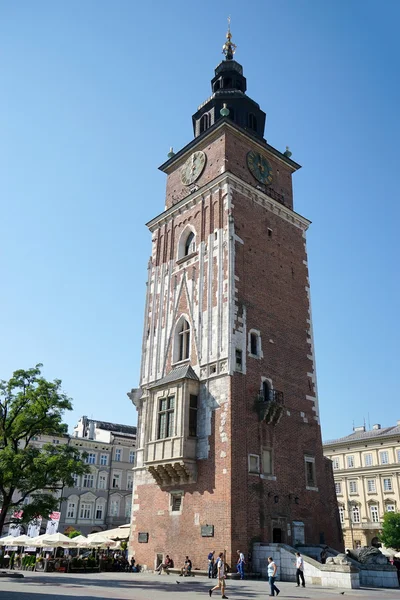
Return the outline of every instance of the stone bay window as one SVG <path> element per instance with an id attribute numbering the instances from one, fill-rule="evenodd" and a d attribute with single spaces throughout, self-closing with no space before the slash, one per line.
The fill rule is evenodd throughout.
<path id="1" fill-rule="evenodd" d="M 145 437 L 144 465 L 160 486 L 164 486 L 188 483 L 192 483 L 196 478 L 197 419 L 199 388 L 199 379 L 189 364 L 175 368 L 162 379 L 148 387 L 146 398 L 147 403 Z"/>

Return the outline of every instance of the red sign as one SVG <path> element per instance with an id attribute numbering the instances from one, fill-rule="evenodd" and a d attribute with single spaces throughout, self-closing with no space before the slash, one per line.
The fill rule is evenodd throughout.
<path id="1" fill-rule="evenodd" d="M 53 512 L 49 515 L 49 519 L 53 520 L 54 521 L 59 521 L 60 519 L 60 512 Z"/>
<path id="2" fill-rule="evenodd" d="M 22 519 L 23 514 L 23 510 L 19 511 L 14 512 L 13 517 L 13 518 L 18 519 Z"/>

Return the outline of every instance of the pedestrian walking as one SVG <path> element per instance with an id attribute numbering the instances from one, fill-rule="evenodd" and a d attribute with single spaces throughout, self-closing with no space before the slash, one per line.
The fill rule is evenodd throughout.
<path id="1" fill-rule="evenodd" d="M 214 563 L 214 557 L 215 551 L 213 551 L 208 554 L 208 578 L 212 578 L 213 577 Z"/>
<path id="2" fill-rule="evenodd" d="M 300 585 L 300 579 L 302 583 L 302 587 L 305 587 L 304 570 L 304 561 L 300 553 L 296 551 L 296 577 L 297 587 L 301 586 Z"/>
<path id="3" fill-rule="evenodd" d="M 224 560 L 224 554 L 221 552 L 218 557 L 217 562 L 217 575 L 218 581 L 217 585 L 209 590 L 209 595 L 211 598 L 213 591 L 221 589 L 222 599 L 226 599 L 228 598 L 225 594 L 226 566 Z"/>
<path id="4" fill-rule="evenodd" d="M 326 548 L 323 548 L 320 555 L 320 559 L 322 564 L 326 564 L 327 555 Z"/>
<path id="5" fill-rule="evenodd" d="M 270 587 L 270 592 L 269 596 L 272 597 L 276 594 L 276 596 L 278 596 L 280 592 L 280 591 L 275 584 L 276 577 L 277 573 L 277 567 L 271 556 L 269 557 L 268 558 L 268 567 L 267 571 L 268 575 L 268 579 Z"/>
<path id="6" fill-rule="evenodd" d="M 238 558 L 237 567 L 237 571 L 240 575 L 240 579 L 243 580 L 244 578 L 244 571 L 245 561 L 244 554 L 239 550 L 237 550 Z"/>

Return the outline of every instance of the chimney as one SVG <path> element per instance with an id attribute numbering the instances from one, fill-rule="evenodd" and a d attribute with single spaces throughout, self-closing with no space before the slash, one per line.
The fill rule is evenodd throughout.
<path id="1" fill-rule="evenodd" d="M 94 438 L 95 424 L 93 420 L 90 420 L 89 425 L 89 433 L 88 437 L 93 440 Z"/>
<path id="2" fill-rule="evenodd" d="M 381 428 L 381 424 L 374 424 L 372 428 L 374 430 L 380 430 Z"/>
<path id="3" fill-rule="evenodd" d="M 397 420 L 397 426 L 400 426 L 400 420 Z"/>
<path id="4" fill-rule="evenodd" d="M 353 430 L 355 432 L 365 432 L 365 426 L 357 426 L 359 427 L 354 427 Z"/>

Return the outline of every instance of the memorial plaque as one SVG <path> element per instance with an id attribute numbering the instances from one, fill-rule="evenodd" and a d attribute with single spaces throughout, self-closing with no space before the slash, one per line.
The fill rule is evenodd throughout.
<path id="1" fill-rule="evenodd" d="M 212 525 L 204 525 L 206 526 L 201 526 L 201 536 L 204 537 L 214 537 L 214 526 Z"/>
<path id="2" fill-rule="evenodd" d="M 138 542 L 141 543 L 148 543 L 149 535 L 147 532 L 139 532 L 138 535 Z"/>

